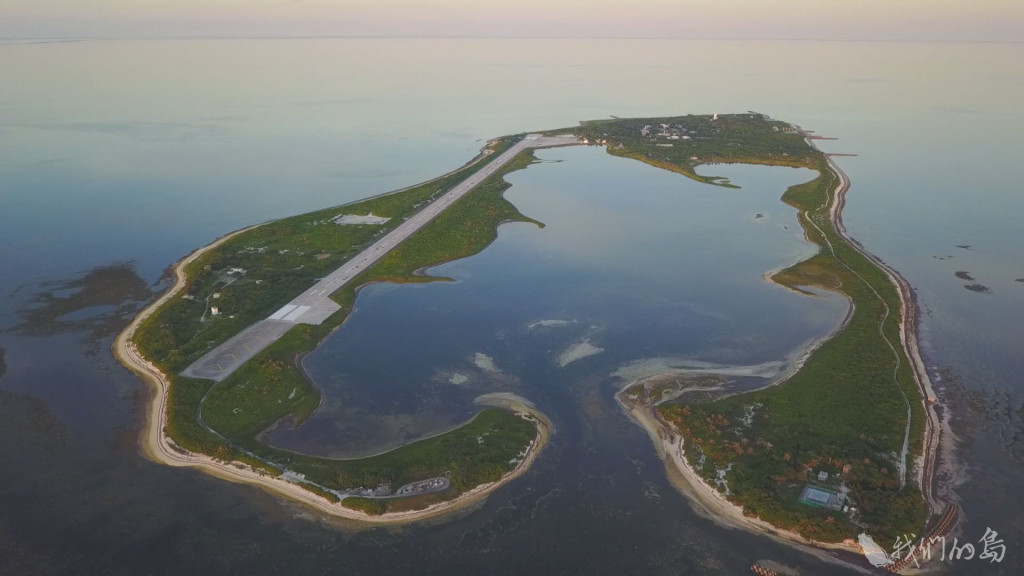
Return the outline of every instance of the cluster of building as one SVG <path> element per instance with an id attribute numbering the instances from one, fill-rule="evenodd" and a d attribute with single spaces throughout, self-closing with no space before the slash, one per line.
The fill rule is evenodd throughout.
<path id="1" fill-rule="evenodd" d="M 697 133 L 677 124 L 673 125 L 663 123 L 656 125 L 646 125 L 640 130 L 642 137 L 656 139 L 660 138 L 671 140 L 690 140 Z"/>
<path id="2" fill-rule="evenodd" d="M 396 497 L 407 496 L 437 492 L 447 489 L 450 484 L 448 477 L 436 477 L 428 479 L 410 483 L 403 486 L 394 494 Z"/>
<path id="3" fill-rule="evenodd" d="M 535 440 L 531 440 L 529 444 L 525 448 L 519 452 L 517 456 L 509 460 L 509 465 L 514 467 L 524 460 L 534 446 Z"/>
<path id="4" fill-rule="evenodd" d="M 604 146 L 610 149 L 623 149 L 624 145 L 620 142 L 616 142 L 603 138 L 599 138 L 591 139 L 582 137 L 577 140 L 578 144 L 589 146 Z"/>
<path id="5" fill-rule="evenodd" d="M 806 484 L 799 497 L 799 502 L 808 505 L 835 510 L 840 510 L 845 513 L 855 513 L 856 509 L 850 506 L 848 497 L 849 489 L 844 483 L 840 483 L 837 491 L 818 484 Z M 830 475 L 827 471 L 821 470 L 816 474 L 817 483 L 825 483 L 829 481 Z M 851 467 L 847 464 L 843 468 L 843 474 L 847 473 Z M 836 475 L 837 480 L 841 475 Z"/>
<path id="6" fill-rule="evenodd" d="M 441 476 L 413 482 L 404 485 L 393 492 L 390 483 L 385 481 L 380 483 L 374 488 L 360 487 L 335 493 L 345 496 L 357 496 L 367 498 L 383 499 L 388 498 L 397 498 L 427 494 L 443 491 L 451 485 L 447 477 Z"/>
<path id="7" fill-rule="evenodd" d="M 392 493 L 390 483 L 382 482 L 374 488 L 367 488 L 361 487 L 344 491 L 343 494 L 348 495 L 359 496 L 369 498 L 383 498 L 391 496 Z"/>
<path id="8" fill-rule="evenodd" d="M 816 507 L 821 507 L 835 510 L 839 510 L 844 507 L 845 495 L 817 486 L 807 484 L 803 489 L 799 498 L 799 502 Z"/>

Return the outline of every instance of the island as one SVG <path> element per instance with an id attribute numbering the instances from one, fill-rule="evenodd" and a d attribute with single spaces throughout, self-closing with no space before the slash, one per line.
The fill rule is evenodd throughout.
<path id="1" fill-rule="evenodd" d="M 946 495 L 933 490 L 933 474 L 945 424 L 918 350 L 916 306 L 908 283 L 846 234 L 841 215 L 849 180 L 830 156 L 813 146 L 814 133 L 756 112 L 738 114 L 588 121 L 572 127 L 495 138 L 468 164 L 428 182 L 361 201 L 249 227 L 226 236 L 184 258 L 174 267 L 175 285 L 136 317 L 114 342 L 115 353 L 124 364 L 150 382 L 155 390 L 142 440 L 147 455 L 160 463 L 197 468 L 225 479 L 254 484 L 337 516 L 370 522 L 406 522 L 440 514 L 478 500 L 526 471 L 545 445 L 553 425 L 528 400 L 501 393 L 476 399 L 483 408 L 468 422 L 452 430 L 371 457 L 345 460 L 325 458 L 275 448 L 261 439 L 272 426 L 300 426 L 320 406 L 321 394 L 302 370 L 301 358 L 344 324 L 361 288 L 375 282 L 401 283 L 446 281 L 422 272 L 435 265 L 476 254 L 492 243 L 502 222 L 532 222 L 503 197 L 506 174 L 530 166 L 537 148 L 587 144 L 720 188 L 735 187 L 726 179 L 697 172 L 724 162 L 810 168 L 817 176 L 784 192 L 782 200 L 796 209 L 807 240 L 820 248 L 815 256 L 765 275 L 767 280 L 812 298 L 818 289 L 843 295 L 850 303 L 846 319 L 827 337 L 812 346 L 788 372 L 760 389 L 738 393 L 723 375 L 677 368 L 625 384 L 616 397 L 629 415 L 648 431 L 674 480 L 695 506 L 726 522 L 806 545 L 861 551 L 873 538 L 886 544 L 902 534 L 932 534 L 947 529 L 956 510 Z"/>

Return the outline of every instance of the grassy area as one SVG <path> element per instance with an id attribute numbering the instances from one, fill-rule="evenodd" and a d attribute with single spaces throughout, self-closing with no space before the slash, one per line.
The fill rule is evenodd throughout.
<path id="1" fill-rule="evenodd" d="M 491 154 L 445 176 L 393 193 L 350 204 L 286 218 L 261 225 L 236 236 L 189 265 L 186 270 L 188 284 L 181 298 L 168 303 L 150 317 L 138 330 L 135 341 L 147 358 L 158 359 L 160 366 L 170 373 L 178 373 L 204 354 L 257 320 L 263 319 L 413 214 L 514 144 L 515 138 L 503 138 L 491 143 Z M 338 225 L 332 221 L 341 214 L 371 214 L 391 219 L 382 225 Z M 219 314 L 213 315 L 212 307 L 218 308 Z"/>
<path id="2" fill-rule="evenodd" d="M 920 532 L 926 517 L 925 505 L 911 473 L 902 488 L 897 468 L 906 422 L 906 406 L 898 385 L 911 401 L 911 457 L 920 452 L 924 421 L 921 399 L 899 339 L 900 302 L 897 289 L 880 269 L 841 238 L 829 220 L 827 209 L 837 180 L 822 155 L 786 124 L 752 114 L 722 115 L 717 121 L 705 116 L 600 121 L 585 124 L 578 134 L 604 143 L 611 154 L 634 158 L 711 184 L 726 185 L 721 179 L 697 176 L 693 168 L 706 163 L 741 163 L 807 167 L 820 172 L 816 179 L 790 188 L 781 199 L 799 210 L 799 217 L 809 240 L 824 248 L 828 239 L 836 253 L 825 250 L 774 275 L 774 281 L 795 289 L 815 285 L 847 295 L 856 308 L 845 329 L 816 350 L 800 371 L 780 386 L 702 403 L 670 403 L 659 408 L 660 417 L 676 426 L 686 440 L 688 461 L 705 478 L 724 492 L 750 514 L 816 539 L 833 542 L 854 536 L 865 526 L 876 538 L 893 539 L 899 534 Z M 828 472 L 832 489 L 846 485 L 856 516 L 797 503 L 801 488 L 821 471 Z M 882 330 L 899 351 L 898 384 L 892 382 L 897 359 L 880 335 L 879 326 L 887 305 L 890 311 Z M 641 134 L 646 125 L 679 137 L 648 135 Z"/>
<path id="3" fill-rule="evenodd" d="M 609 154 L 636 159 L 657 167 L 679 173 L 703 183 L 728 187 L 734 187 L 724 178 L 698 175 L 695 170 L 696 166 L 726 163 L 763 164 L 785 166 L 807 166 L 814 153 L 788 123 L 770 120 L 758 114 L 721 115 L 716 121 L 706 115 L 589 121 L 571 131 L 593 143 L 606 144 Z M 549 133 L 560 133 L 566 130 L 556 130 Z"/>
<path id="4" fill-rule="evenodd" d="M 360 497 L 351 497 L 343 500 L 341 505 L 347 508 L 365 513 L 369 515 L 383 515 L 387 510 L 387 504 L 385 500 Z"/>
<path id="5" fill-rule="evenodd" d="M 286 469 L 298 472 L 325 488 L 341 490 L 387 482 L 397 485 L 427 477 L 447 475 L 452 486 L 442 494 L 409 499 L 398 507 L 427 505 L 438 498 L 448 499 L 480 484 L 496 480 L 513 467 L 512 462 L 537 435 L 533 424 L 505 410 L 489 409 L 480 413 L 468 424 L 440 436 L 422 440 L 371 458 L 348 460 L 319 458 L 271 448 L 258 441 L 259 434 L 282 419 L 296 426 L 310 416 L 320 403 L 320 394 L 299 367 L 298 360 L 342 324 L 353 306 L 358 288 L 372 282 L 420 282 L 442 280 L 417 274 L 417 270 L 480 252 L 496 238 L 498 225 L 508 220 L 530 221 L 501 195 L 508 186 L 502 176 L 534 161 L 530 151 L 519 155 L 357 279 L 332 296 L 342 308 L 320 326 L 298 325 L 219 384 L 177 375 L 194 360 L 256 320 L 263 318 L 515 143 L 517 136 L 493 141 L 489 157 L 433 181 L 377 198 L 266 223 L 238 235 L 185 268 L 189 281 L 183 298 L 173 300 L 154 313 L 136 333 L 135 343 L 171 378 L 166 433 L 181 447 L 227 461 L 241 461 L 275 475 Z M 392 218 L 384 225 L 340 226 L 331 221 L 340 214 L 371 214 Z M 219 315 L 211 315 L 211 306 L 218 306 Z"/>
<path id="6" fill-rule="evenodd" d="M 420 510 L 449 499 L 445 492 L 432 494 L 383 500 L 359 497 L 352 497 L 344 499 L 341 503 L 344 507 L 365 512 L 371 515 L 379 515 L 389 512 L 400 512 Z"/>
<path id="7" fill-rule="evenodd" d="M 339 489 L 358 487 L 372 488 L 383 482 L 390 483 L 394 489 L 409 482 L 439 476 L 447 476 L 452 486 L 442 495 L 447 499 L 484 483 L 496 481 L 515 466 L 510 462 L 519 456 L 537 435 L 533 423 L 504 410 L 486 408 L 465 425 L 451 432 L 418 441 L 372 457 L 347 460 L 325 459 L 265 448 L 260 450 L 291 469 L 304 474 L 306 478 L 328 488 Z"/>
<path id="8" fill-rule="evenodd" d="M 422 268 L 478 253 L 496 238 L 498 224 L 508 220 L 529 221 L 501 195 L 508 186 L 503 175 L 526 166 L 533 161 L 532 153 L 524 153 L 513 160 L 472 192 L 459 200 L 426 227 L 414 235 L 355 280 L 331 296 L 343 308 L 320 326 L 298 325 L 215 387 L 204 404 L 202 414 L 207 424 L 233 440 L 247 444 L 257 434 L 282 418 L 291 415 L 299 424 L 319 405 L 319 394 L 295 362 L 296 356 L 313 348 L 347 317 L 360 287 L 373 282 L 423 282 L 435 279 L 415 273 Z"/>

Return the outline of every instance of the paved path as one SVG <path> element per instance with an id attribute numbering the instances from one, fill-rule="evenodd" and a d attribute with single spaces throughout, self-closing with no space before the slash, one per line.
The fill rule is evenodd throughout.
<path id="1" fill-rule="evenodd" d="M 487 178 L 492 175 L 525 149 L 577 144 L 576 138 L 572 136 L 547 137 L 535 134 L 530 134 L 422 210 L 407 219 L 393 230 L 264 320 L 257 322 L 215 348 L 181 372 L 183 376 L 221 381 L 243 364 L 282 336 L 296 324 L 320 324 L 340 308 L 329 296 L 374 264 Z"/>

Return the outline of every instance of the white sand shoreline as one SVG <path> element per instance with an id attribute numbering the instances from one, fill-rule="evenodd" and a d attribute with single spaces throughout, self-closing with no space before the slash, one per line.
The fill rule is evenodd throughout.
<path id="1" fill-rule="evenodd" d="M 671 483 L 687 498 L 696 512 L 722 526 L 741 529 L 753 533 L 767 536 L 781 543 L 793 546 L 826 561 L 838 563 L 866 574 L 874 573 L 864 567 L 848 562 L 828 553 L 832 551 L 842 551 L 860 555 L 862 549 L 852 541 L 838 544 L 818 542 L 780 528 L 762 520 L 745 515 L 742 508 L 730 502 L 695 472 L 685 460 L 683 453 L 683 438 L 675 434 L 657 418 L 652 407 L 641 406 L 629 407 L 620 397 L 633 383 L 620 389 L 616 396 L 619 404 L 629 417 L 646 431 L 654 444 L 659 457 L 663 460 Z"/>

